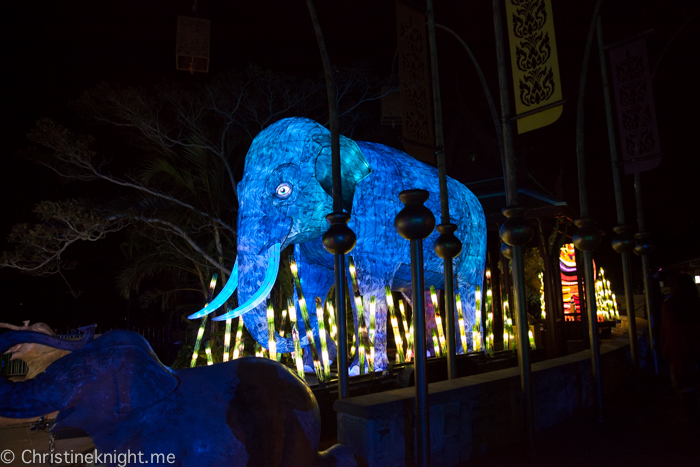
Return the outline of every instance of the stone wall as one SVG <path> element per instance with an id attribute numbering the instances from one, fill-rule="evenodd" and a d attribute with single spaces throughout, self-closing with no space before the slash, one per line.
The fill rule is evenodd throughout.
<path id="1" fill-rule="evenodd" d="M 509 444 L 523 435 L 520 383 L 520 375 L 517 367 L 503 370 L 436 383 L 429 385 L 431 458 L 433 465 L 453 466 L 466 461 L 473 457 Z M 404 466 L 413 456 L 414 387 L 338 400 L 334 406 L 338 416 L 338 441 L 351 448 L 360 466 Z M 532 376 L 535 431 L 569 418 L 577 410 L 593 407 L 590 351 L 583 352 L 538 363 L 532 365 Z M 604 397 L 615 392 L 630 372 L 627 358 L 629 347 L 627 338 L 620 338 L 601 345 L 601 369 Z"/>

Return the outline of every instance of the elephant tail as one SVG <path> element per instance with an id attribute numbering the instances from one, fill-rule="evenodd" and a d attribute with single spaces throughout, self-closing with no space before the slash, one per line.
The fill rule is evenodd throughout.
<path id="1" fill-rule="evenodd" d="M 355 467 L 358 465 L 350 449 L 342 444 L 336 444 L 328 449 L 319 453 L 312 467 Z"/>

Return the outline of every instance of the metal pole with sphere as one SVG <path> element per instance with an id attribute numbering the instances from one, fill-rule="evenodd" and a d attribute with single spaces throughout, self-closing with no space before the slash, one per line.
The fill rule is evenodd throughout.
<path id="1" fill-rule="evenodd" d="M 601 18 L 598 16 L 596 23 L 596 29 L 604 100 L 612 170 L 617 218 L 618 225 L 613 228 L 615 235 L 612 240 L 612 248 L 621 255 L 625 296 L 630 344 L 630 353 L 633 373 L 637 371 L 638 365 L 637 332 L 632 287 L 630 260 L 630 254 L 634 248 L 633 228 L 627 225 L 622 197 L 619 162 L 612 114 L 612 110 L 609 87 Z"/>
<path id="2" fill-rule="evenodd" d="M 338 392 L 339 398 L 346 398 L 348 394 L 347 340 L 345 314 L 345 255 L 355 247 L 356 237 L 354 233 L 347 225 L 351 215 L 343 211 L 340 148 L 340 138 L 338 118 L 337 97 L 327 50 L 318 18 L 312 0 L 307 0 L 307 5 L 315 31 L 323 64 L 329 107 L 329 115 L 331 138 L 333 212 L 326 216 L 326 220 L 331 224 L 329 229 L 323 236 L 322 241 L 325 249 L 334 255 L 335 289 L 335 300 L 336 322 L 338 327 L 337 364 L 339 383 Z"/>
<path id="3" fill-rule="evenodd" d="M 574 233 L 572 240 L 577 250 L 581 251 L 584 265 L 584 278 L 586 305 L 588 317 L 588 325 L 591 350 L 592 376 L 594 380 L 594 385 L 598 418 L 602 421 L 602 390 L 600 378 L 600 354 L 597 331 L 597 311 L 595 293 L 594 270 L 591 251 L 599 245 L 602 238 L 600 230 L 595 226 L 595 221 L 589 217 L 589 211 L 584 144 L 584 106 L 587 71 L 593 39 L 602 1 L 598 0 L 595 6 L 588 33 L 578 91 L 576 141 L 577 166 L 579 189 L 580 212 L 581 218 L 575 221 L 575 225 L 580 228 Z"/>
<path id="4" fill-rule="evenodd" d="M 524 217 L 525 209 L 517 205 L 517 183 L 509 99 L 505 52 L 502 23 L 501 0 L 493 0 L 494 22 L 498 70 L 498 77 L 501 100 L 501 119 L 503 140 L 507 207 L 502 212 L 507 218 L 500 231 L 500 236 L 506 244 L 512 247 L 511 253 L 514 300 L 514 313 L 518 330 L 518 356 L 521 378 L 521 389 L 523 393 L 523 413 L 527 446 L 530 453 L 534 455 L 534 422 L 528 328 L 525 304 L 525 293 L 523 259 L 523 245 L 531 239 L 533 232 Z"/>
<path id="5" fill-rule="evenodd" d="M 446 326 L 447 372 L 448 379 L 453 379 L 455 375 L 455 345 L 456 338 L 453 263 L 453 258 L 461 252 L 462 246 L 460 240 L 453 234 L 457 229 L 456 225 L 450 222 L 447 187 L 442 114 L 437 63 L 437 53 L 435 39 L 435 26 L 433 4 L 433 0 L 427 0 L 427 10 L 432 78 L 435 129 L 436 141 L 436 156 L 439 180 L 441 213 L 441 223 L 438 227 L 439 236 L 435 244 L 435 251 L 438 256 L 443 259 L 444 269 L 445 313 Z M 466 353 L 467 349 L 462 349 Z"/>
<path id="6" fill-rule="evenodd" d="M 414 189 L 401 192 L 399 196 L 401 201 L 405 206 L 398 214 L 395 219 L 395 228 L 402 237 L 410 241 L 413 321 L 414 336 L 415 404 L 415 424 L 416 458 L 415 465 L 429 467 L 430 461 L 429 418 L 428 385 L 426 374 L 427 359 L 426 354 L 425 308 L 424 301 L 423 244 L 422 240 L 428 237 L 435 228 L 435 219 L 432 213 L 423 203 L 428 200 L 429 194 L 427 190 Z"/>

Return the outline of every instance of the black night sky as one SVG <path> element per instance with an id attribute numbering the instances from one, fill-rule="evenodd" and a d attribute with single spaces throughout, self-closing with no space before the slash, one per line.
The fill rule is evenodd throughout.
<path id="1" fill-rule="evenodd" d="M 102 81 L 125 86 L 152 87 L 163 81 L 205 80 L 216 73 L 243 68 L 250 63 L 304 77 L 315 77 L 323 70 L 305 0 L 258 0 L 250 3 L 237 0 L 199 0 L 199 15 L 212 21 L 210 73 L 193 75 L 175 69 L 176 17 L 191 12 L 192 0 L 23 0 L 5 4 L 3 17 L 2 156 L 0 160 L 2 219 L 0 230 L 3 251 L 10 247 L 4 241 L 14 223 L 35 221 L 31 210 L 39 200 L 106 195 L 104 186 L 60 183 L 51 173 L 16 157 L 28 144 L 25 137 L 39 117 L 49 117 L 70 127 L 80 124 L 66 104 Z M 647 40 L 650 65 L 659 63 L 653 84 L 663 158 L 659 169 L 642 174 L 646 220 L 658 248 L 651 261 L 657 267 L 700 256 L 700 219 L 697 198 L 700 169 L 696 138 L 700 132 L 698 72 L 700 68 L 699 0 L 603 0 L 603 26 L 608 44 L 652 28 Z M 99 245 L 80 245 L 70 255 L 81 262 L 68 278 L 84 294 L 75 300 L 59 278 L 31 278 L 9 270 L 0 270 L 0 321 L 20 324 L 24 318 L 60 326 L 97 322 L 105 326 L 120 325 L 128 304 L 115 292 L 114 277 L 121 264 L 118 236 Z M 548 190 L 554 192 L 558 175 L 563 171 L 563 198 L 578 211 L 575 142 L 576 104 L 582 58 L 594 1 L 552 0 L 565 105 L 562 117 L 551 126 L 516 137 L 516 150 L 530 173 Z M 332 63 L 337 66 L 368 63 L 378 77 L 387 78 L 391 73 L 396 44 L 395 6 L 392 0 L 315 0 Z M 594 256 L 599 265 L 618 272 L 620 260 L 610 248 L 611 227 L 616 225 L 611 171 L 596 47 L 590 63 L 586 93 L 586 146 L 591 214 L 607 234 Z M 477 76 L 463 49 L 450 37 L 439 32 L 437 38 L 446 138 L 454 137 L 459 115 L 470 114 L 490 137 L 496 136 Z M 436 22 L 454 30 L 472 49 L 484 71 L 493 95 L 497 96 L 496 62 L 491 1 L 435 1 Z M 632 176 L 625 176 L 622 184 L 629 223 L 635 218 Z M 456 160 L 461 153 L 452 152 L 448 175 L 467 181 L 469 167 Z M 397 130 L 381 142 L 401 148 Z M 639 260 L 634 257 L 633 267 L 639 269 Z"/>

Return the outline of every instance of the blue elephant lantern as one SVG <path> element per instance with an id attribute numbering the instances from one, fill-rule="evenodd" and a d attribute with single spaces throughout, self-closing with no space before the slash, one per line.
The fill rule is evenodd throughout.
<path id="1" fill-rule="evenodd" d="M 326 215 L 332 211 L 332 188 L 330 131 L 310 119 L 294 117 L 281 120 L 268 127 L 255 138 L 246 156 L 243 178 L 239 184 L 238 241 L 237 259 L 229 282 L 212 303 L 188 318 L 200 318 L 222 306 L 234 291 L 238 290 L 239 307 L 213 319 L 218 321 L 241 316 L 249 332 L 263 347 L 267 347 L 269 338 L 265 301 L 277 277 L 281 250 L 295 244 L 295 255 L 306 298 L 321 297 L 324 302 L 334 281 L 333 256 L 324 250 L 321 239 L 327 228 Z M 357 243 L 351 254 L 354 259 L 360 293 L 366 304 L 375 296 L 376 306 L 374 369 L 383 371 L 387 365 L 387 313 L 385 286 L 410 296 L 410 246 L 394 229 L 394 218 L 403 207 L 397 195 L 402 191 L 414 188 L 427 190 L 431 195 L 425 205 L 436 215 L 440 214 L 438 173 L 436 169 L 418 161 L 402 151 L 378 143 L 356 142 L 341 135 L 343 206 L 352 216 L 348 225 L 357 234 Z M 475 292 L 482 284 L 486 251 L 486 226 L 483 210 L 477 198 L 462 184 L 448 177 L 447 183 L 450 200 L 450 218 L 458 227 L 455 235 L 463 242 L 464 250 L 454 261 L 456 285 L 465 313 L 464 325 L 471 345 L 471 330 L 475 320 Z M 443 288 L 442 260 L 432 250 L 439 233 L 433 232 L 425 241 L 425 281 L 439 289 Z M 278 353 L 291 353 L 294 349 L 293 339 L 276 334 L 275 340 Z M 316 315 L 311 313 L 311 325 L 317 348 L 321 348 Z M 299 328 L 302 347 L 309 345 L 304 330 Z M 330 358 L 335 359 L 335 343 L 329 341 Z M 357 328 L 357 310 L 353 308 L 353 317 Z M 369 310 L 365 309 L 365 322 L 369 323 Z M 461 341 L 457 339 L 459 352 L 462 348 Z"/>

